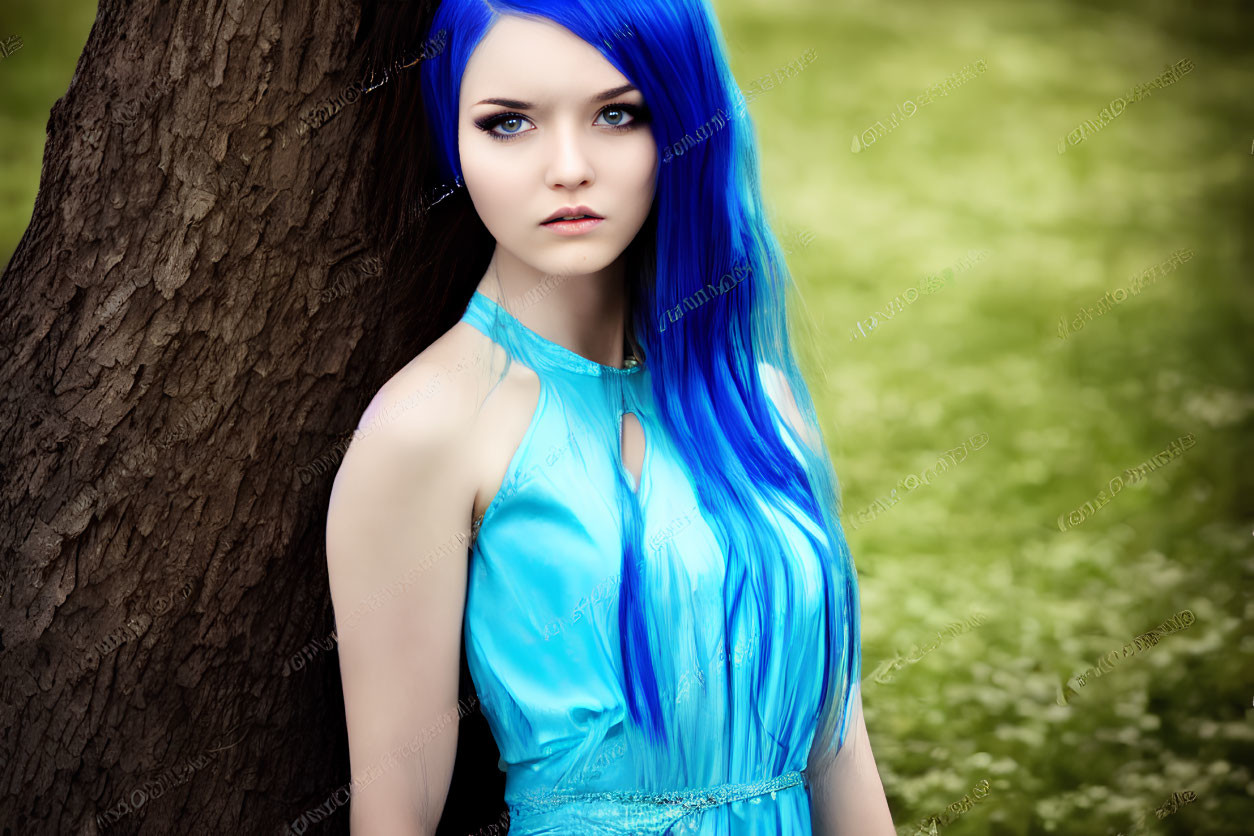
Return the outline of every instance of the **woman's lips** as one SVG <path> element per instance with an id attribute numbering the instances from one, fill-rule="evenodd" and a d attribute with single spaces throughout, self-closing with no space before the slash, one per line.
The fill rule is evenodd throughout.
<path id="1" fill-rule="evenodd" d="M 576 220 L 559 220 L 547 222 L 540 224 L 558 234 L 569 236 L 582 234 L 593 229 L 605 219 L 597 217 L 587 217 Z"/>

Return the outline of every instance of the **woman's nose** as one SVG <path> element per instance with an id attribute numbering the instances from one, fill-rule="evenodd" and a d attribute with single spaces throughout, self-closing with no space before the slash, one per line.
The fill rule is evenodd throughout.
<path id="1" fill-rule="evenodd" d="M 596 180 L 588 150 L 585 146 L 587 138 L 583 136 L 577 127 L 559 127 L 555 132 L 551 149 L 547 180 L 549 187 L 562 186 L 573 188 L 583 185 L 590 185 Z"/>

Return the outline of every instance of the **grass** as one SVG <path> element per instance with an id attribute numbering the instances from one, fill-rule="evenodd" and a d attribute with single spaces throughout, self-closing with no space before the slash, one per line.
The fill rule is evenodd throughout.
<path id="1" fill-rule="evenodd" d="M 989 796 L 942 830 L 948 834 L 1129 834 L 1142 812 L 1149 833 L 1239 833 L 1253 819 L 1249 601 L 1254 516 L 1248 476 L 1254 407 L 1249 269 L 1251 107 L 1231 3 L 1195 13 L 1160 2 L 1122 9 L 1111 4 L 834 3 L 717 3 L 742 86 L 813 46 L 818 60 L 749 106 L 761 142 L 765 193 L 780 227 L 812 227 L 818 239 L 790 260 L 807 309 L 797 317 L 800 351 L 842 483 L 846 528 L 861 580 L 866 718 L 899 833 L 942 811 L 985 777 Z M 1064 681 L 1184 608 L 1197 623 L 1092 680 L 1064 706 L 1056 704 Z M 1060 532 L 1055 519 L 1094 498 L 1110 481 L 1192 431 L 1197 446 L 1121 493 L 1077 527 Z M 1185 57 L 1196 67 L 1060 155 L 1057 141 L 1117 97 Z M 1061 341 L 1057 324 L 1185 246 L 1195 257 Z M 855 153 L 852 139 L 922 90 L 981 58 L 988 68 Z M 981 248 L 990 256 L 851 342 L 849 330 L 898 294 Z M 882 685 L 868 676 L 897 650 L 919 644 L 974 608 L 990 615 L 985 626 L 950 639 Z M 923 487 L 907 492 L 900 483 L 980 432 L 989 444 Z M 896 487 L 901 502 L 854 531 L 853 515 Z M 1187 789 L 1198 799 L 1159 821 L 1153 810 Z"/>

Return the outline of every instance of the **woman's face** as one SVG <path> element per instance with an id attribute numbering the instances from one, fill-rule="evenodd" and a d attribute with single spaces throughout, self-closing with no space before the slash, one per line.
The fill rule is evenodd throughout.
<path id="1" fill-rule="evenodd" d="M 642 94 L 592 46 L 556 23 L 504 16 L 489 30 L 469 59 L 460 88 L 458 144 L 464 184 L 483 223 L 506 253 L 539 273 L 554 275 L 589 274 L 603 269 L 619 258 L 644 224 L 654 199 L 659 160 Z M 582 234 L 566 236 L 543 224 L 558 209 L 582 206 L 604 219 Z"/>

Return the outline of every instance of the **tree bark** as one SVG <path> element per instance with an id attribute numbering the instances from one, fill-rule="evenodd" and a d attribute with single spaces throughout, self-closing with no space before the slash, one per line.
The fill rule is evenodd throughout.
<path id="1" fill-rule="evenodd" d="M 69 88 L 52 109 L 34 217 L 0 282 L 0 593 L 0 720 L 0 822 L 19 833 L 279 833 L 350 779 L 337 657 L 329 650 L 297 675 L 284 668 L 294 653 L 334 630 L 325 572 L 325 513 L 343 434 L 350 432 L 377 387 L 409 358 L 379 356 L 389 332 L 370 230 L 362 230 L 363 174 L 374 140 L 354 130 L 359 107 L 340 98 L 360 16 L 355 4 L 103 2 Z M 348 832 L 346 807 L 321 826 Z M 485 804 L 482 820 L 495 821 L 502 807 Z"/>

